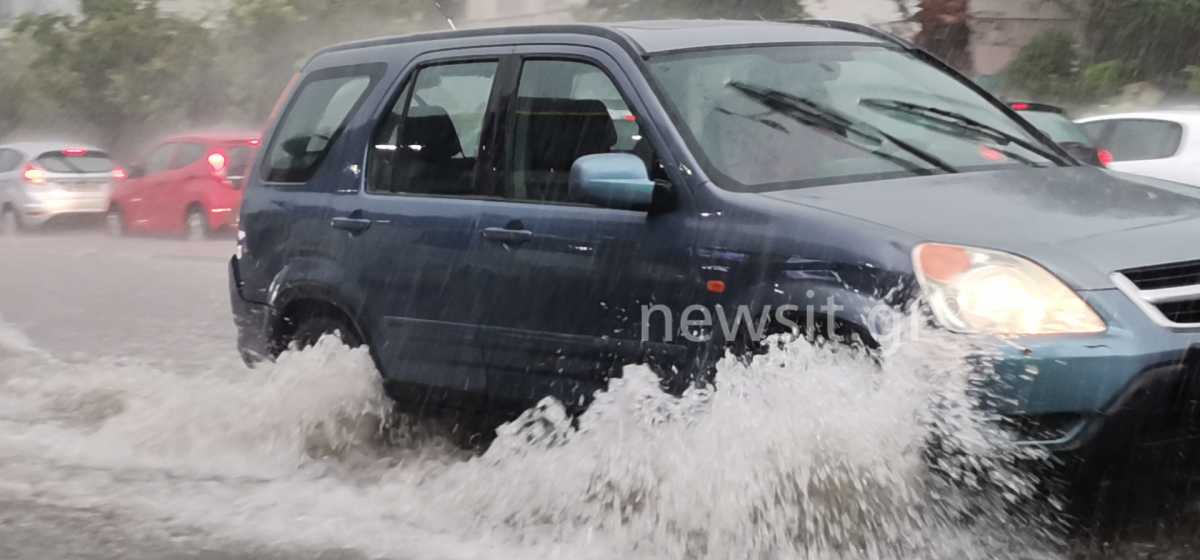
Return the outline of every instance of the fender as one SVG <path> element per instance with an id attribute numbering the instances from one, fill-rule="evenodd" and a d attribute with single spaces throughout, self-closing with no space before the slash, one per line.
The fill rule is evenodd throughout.
<path id="1" fill-rule="evenodd" d="M 275 318 L 271 329 L 277 332 L 283 311 L 293 302 L 305 299 L 311 299 L 332 305 L 342 311 L 353 323 L 363 336 L 363 340 L 369 342 L 370 330 L 363 319 L 365 296 L 357 282 L 348 276 L 343 268 L 332 258 L 316 255 L 293 258 L 273 278 L 270 286 L 268 303 L 274 311 Z"/>

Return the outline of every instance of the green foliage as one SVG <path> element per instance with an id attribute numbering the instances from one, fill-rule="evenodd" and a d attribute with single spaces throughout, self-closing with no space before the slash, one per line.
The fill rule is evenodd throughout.
<path id="1" fill-rule="evenodd" d="M 220 52 L 220 64 L 232 86 L 228 93 L 231 113 L 243 119 L 263 119 L 288 79 L 313 52 L 328 45 L 366 37 L 398 34 L 445 24 L 432 12 L 433 4 L 426 0 L 233 0 L 223 26 L 216 31 L 217 43 L 229 46 Z"/>
<path id="2" fill-rule="evenodd" d="M 1074 83 L 1077 75 L 1078 57 L 1072 36 L 1064 32 L 1052 31 L 1038 36 L 1021 50 L 1006 71 L 1006 88 L 1018 92 L 1022 95 L 1036 100 L 1059 100 L 1072 94 L 1075 87 Z"/>
<path id="3" fill-rule="evenodd" d="M 1187 76 L 1188 80 L 1188 94 L 1200 95 L 1200 66 L 1189 66 L 1183 69 L 1184 76 Z"/>
<path id="4" fill-rule="evenodd" d="M 1085 15 L 1085 30 L 1095 60 L 1122 60 L 1138 71 L 1136 79 L 1166 82 L 1187 66 L 1200 64 L 1200 0 L 1090 0 Z"/>
<path id="5" fill-rule="evenodd" d="M 17 95 L 16 111 L 24 122 L 37 118 L 42 126 L 97 129 L 103 141 L 117 141 L 123 131 L 154 121 L 177 122 L 196 116 L 205 104 L 203 96 L 194 95 L 212 70 L 210 60 L 202 55 L 212 49 L 207 32 L 198 22 L 160 15 L 155 0 L 83 0 L 79 17 L 50 14 L 24 16 L 14 25 L 11 41 L 20 45 L 23 56 L 19 63 L 6 68 L 15 68 L 20 80 L 14 87 L 24 91 Z"/>
<path id="6" fill-rule="evenodd" d="M 1111 97 L 1119 94 L 1122 87 L 1134 81 L 1138 73 L 1128 62 L 1120 60 L 1112 60 L 1087 66 L 1080 74 L 1080 80 L 1078 85 L 1081 96 L 1088 100 L 1097 100 Z"/>
<path id="7" fill-rule="evenodd" d="M 79 15 L 44 14 L 21 17 L 0 44 L 0 100 L 0 137 L 19 129 L 53 130 L 89 136 L 108 145 L 130 144 L 180 128 L 223 124 L 249 128 L 261 125 L 282 88 L 307 57 L 325 45 L 371 36 L 403 33 L 431 25 L 444 26 L 444 20 L 431 16 L 433 4 L 425 0 L 232 0 L 228 12 L 210 22 L 197 21 L 159 10 L 158 0 L 81 0 Z"/>
<path id="8" fill-rule="evenodd" d="M 699 18 L 758 19 L 776 20 L 805 17 L 802 0 L 588 0 L 584 10 L 584 16 L 590 19 L 611 20 L 624 20 L 655 19 L 676 17 Z"/>

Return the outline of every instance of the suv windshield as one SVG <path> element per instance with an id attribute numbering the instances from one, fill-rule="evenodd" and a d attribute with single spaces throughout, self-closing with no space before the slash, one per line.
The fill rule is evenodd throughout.
<path id="1" fill-rule="evenodd" d="M 992 103 L 949 74 L 901 50 L 881 46 L 795 45 L 694 51 L 660 55 L 649 60 L 652 72 L 673 116 L 709 175 L 724 187 L 748 192 L 935 174 L 968 172 L 1012 167 L 1065 165 L 1067 161 Z"/>

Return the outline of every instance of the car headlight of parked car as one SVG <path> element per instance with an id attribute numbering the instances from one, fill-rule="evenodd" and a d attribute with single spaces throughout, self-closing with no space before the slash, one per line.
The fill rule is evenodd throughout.
<path id="1" fill-rule="evenodd" d="M 1007 253 L 963 246 L 931 243 L 918 246 L 913 252 L 914 268 L 934 317 L 944 328 L 961 333 L 1001 335 L 1079 334 L 1104 332 L 1107 326 L 1090 306 L 1060 280 L 1040 266 L 1026 259 Z"/>

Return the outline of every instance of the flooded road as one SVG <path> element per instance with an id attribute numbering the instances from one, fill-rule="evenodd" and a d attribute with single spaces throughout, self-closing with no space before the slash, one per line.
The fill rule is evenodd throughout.
<path id="1" fill-rule="evenodd" d="M 1195 526 L 1154 527 L 1115 549 L 1087 540 L 1062 548 L 1055 515 L 1019 500 L 1029 481 L 1009 464 L 1015 451 L 999 443 L 959 397 L 965 382 L 950 366 L 958 354 L 934 341 L 920 352 L 892 357 L 882 370 L 868 359 L 799 344 L 769 355 L 752 366 L 722 364 L 723 391 L 672 398 L 662 394 L 650 372 L 632 367 L 574 427 L 551 402 L 504 429 L 490 450 L 480 456 L 400 428 L 365 350 L 350 351 L 328 340 L 306 352 L 285 354 L 277 364 L 249 370 L 238 360 L 227 299 L 225 267 L 233 241 L 116 240 L 84 233 L 50 233 L 0 241 L 0 558 L 557 558 L 769 557 L 844 558 L 1193 558 Z M 927 404 L 932 397 L 942 402 L 941 435 L 983 456 L 1002 492 L 960 493 L 926 473 L 921 451 L 931 426 Z"/>

